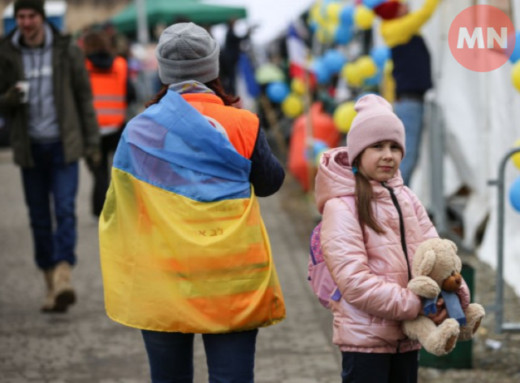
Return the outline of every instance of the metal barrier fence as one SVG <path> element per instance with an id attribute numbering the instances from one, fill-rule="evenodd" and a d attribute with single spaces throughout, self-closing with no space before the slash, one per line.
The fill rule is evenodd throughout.
<path id="1" fill-rule="evenodd" d="M 495 333 L 501 333 L 504 331 L 513 332 L 520 331 L 520 323 L 504 323 L 504 280 L 503 276 L 504 264 L 504 227 L 505 215 L 504 211 L 505 207 L 504 197 L 505 169 L 510 157 L 519 152 L 520 148 L 515 148 L 506 153 L 499 164 L 498 179 L 488 181 L 489 185 L 497 187 L 497 202 L 498 206 L 497 219 L 497 255 L 496 278 L 496 292 L 495 305 L 485 309 L 495 312 Z"/>

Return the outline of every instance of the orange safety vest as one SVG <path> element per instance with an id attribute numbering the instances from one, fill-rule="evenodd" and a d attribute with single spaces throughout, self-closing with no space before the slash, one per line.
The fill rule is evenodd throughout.
<path id="1" fill-rule="evenodd" d="M 96 111 L 98 123 L 101 130 L 112 130 L 121 128 L 126 118 L 127 102 L 126 103 L 127 83 L 128 70 L 126 60 L 121 57 L 116 57 L 111 68 L 107 70 L 96 68 L 89 59 L 86 60 L 86 66 L 89 73 L 94 100 L 94 107 Z"/>
<path id="2" fill-rule="evenodd" d="M 249 111 L 227 107 L 220 98 L 212 94 L 202 93 L 187 93 L 181 95 L 185 100 L 202 114 L 217 129 L 223 128 L 231 143 L 237 151 L 237 152 L 249 160 L 252 155 L 259 130 L 259 122 L 258 117 Z"/>

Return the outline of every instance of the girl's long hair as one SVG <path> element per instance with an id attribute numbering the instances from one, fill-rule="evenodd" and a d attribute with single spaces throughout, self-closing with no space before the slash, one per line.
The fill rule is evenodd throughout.
<path id="1" fill-rule="evenodd" d="M 374 216 L 371 201 L 372 203 L 373 191 L 372 186 L 367 178 L 358 170 L 355 174 L 355 192 L 358 214 L 361 227 L 367 226 L 374 230 L 377 234 L 384 234 L 385 232 L 381 226 L 377 222 Z M 352 165 L 355 166 L 359 169 L 359 160 L 360 156 L 358 156 Z"/>
<path id="2" fill-rule="evenodd" d="M 222 99 L 225 105 L 230 106 L 238 102 L 240 99 L 239 97 L 227 94 L 222 86 L 220 78 L 215 79 L 210 81 L 205 84 L 208 88 L 212 90 L 218 97 Z M 145 105 L 145 107 L 148 107 L 159 102 L 162 98 L 166 94 L 168 89 L 168 85 L 163 84 L 161 88 L 157 94 L 149 101 Z"/>

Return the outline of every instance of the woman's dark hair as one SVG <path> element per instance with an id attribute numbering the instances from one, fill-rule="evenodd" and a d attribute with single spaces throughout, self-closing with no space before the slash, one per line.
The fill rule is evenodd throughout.
<path id="1" fill-rule="evenodd" d="M 227 94 L 222 86 L 220 78 L 215 79 L 210 81 L 205 84 L 208 88 L 212 90 L 216 95 L 222 99 L 225 105 L 230 106 L 238 102 L 240 99 L 239 97 Z M 166 94 L 168 89 L 168 85 L 163 84 L 161 88 L 157 94 L 149 101 L 145 105 L 145 107 L 148 107 L 159 102 L 162 97 Z"/>
<path id="2" fill-rule="evenodd" d="M 98 30 L 92 30 L 85 33 L 83 37 L 83 47 L 85 55 L 88 56 L 94 54 L 104 53 L 107 54 L 113 54 L 112 47 L 108 35 L 102 31 Z"/>
<path id="3" fill-rule="evenodd" d="M 373 194 L 372 186 L 367 178 L 358 170 L 355 174 L 355 180 L 356 184 L 355 191 L 358 214 L 359 220 L 362 227 L 366 225 L 379 234 L 383 234 L 386 232 L 378 224 L 373 214 L 371 201 Z M 359 162 L 360 154 L 352 164 L 359 169 Z"/>

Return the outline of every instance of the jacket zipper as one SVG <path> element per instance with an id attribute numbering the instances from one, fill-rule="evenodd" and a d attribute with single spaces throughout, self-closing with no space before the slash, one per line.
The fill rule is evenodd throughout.
<path id="1" fill-rule="evenodd" d="M 404 222 L 401 209 L 397 199 L 392 188 L 388 186 L 382 181 L 382 186 L 388 190 L 393 203 L 398 213 L 399 218 L 400 236 L 401 240 L 401 244 L 405 257 L 407 265 L 408 279 L 410 281 L 412 277 L 406 243 Z M 398 340 L 396 349 L 396 353 L 400 353 L 401 340 Z"/>

